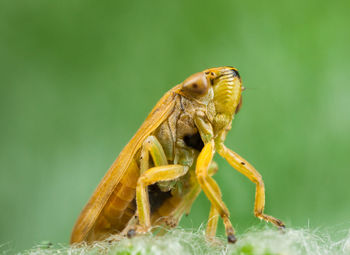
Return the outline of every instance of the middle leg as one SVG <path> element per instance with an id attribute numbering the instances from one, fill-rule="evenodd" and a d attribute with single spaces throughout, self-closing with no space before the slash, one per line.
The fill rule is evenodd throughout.
<path id="1" fill-rule="evenodd" d="M 188 167 L 180 165 L 165 165 L 151 168 L 142 174 L 138 180 L 136 190 L 136 199 L 137 209 L 139 220 L 139 224 L 137 232 L 142 233 L 148 232 L 151 226 L 150 213 L 150 208 L 148 192 L 148 186 L 161 181 L 168 181 L 176 179 L 187 173 Z"/>

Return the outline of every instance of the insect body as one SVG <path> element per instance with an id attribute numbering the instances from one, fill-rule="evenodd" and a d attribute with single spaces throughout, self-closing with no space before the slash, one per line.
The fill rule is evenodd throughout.
<path id="1" fill-rule="evenodd" d="M 231 166 L 246 176 L 256 184 L 256 193 L 254 213 L 259 218 L 270 222 L 279 227 L 284 227 L 283 223 L 279 220 L 263 213 L 265 201 L 264 184 L 260 174 L 244 159 L 224 145 L 226 134 L 230 130 L 232 120 L 242 104 L 241 95 L 243 89 L 240 76 L 235 68 L 229 67 L 220 67 L 205 70 L 189 77 L 183 82 L 167 92 L 154 108 L 135 135 L 125 147 L 104 177 L 80 215 L 74 227 L 71 238 L 71 243 L 100 240 L 111 234 L 125 234 L 129 236 L 150 231 L 152 226 L 163 225 L 171 227 L 176 226 L 183 214 L 188 213 L 194 201 L 202 189 L 211 203 L 206 235 L 210 238 L 215 236 L 219 216 L 223 219 L 227 236 L 229 242 L 235 242 L 234 230 L 229 218 L 229 212 L 221 197 L 220 189 L 212 177 L 217 170 L 217 165 L 212 159 L 216 151 L 228 161 Z"/>

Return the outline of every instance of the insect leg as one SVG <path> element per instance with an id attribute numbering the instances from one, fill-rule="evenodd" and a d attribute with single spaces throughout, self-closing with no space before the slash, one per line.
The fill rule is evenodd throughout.
<path id="1" fill-rule="evenodd" d="M 213 178 L 209 176 L 208 169 L 212 160 L 214 153 L 214 147 L 212 142 L 210 142 L 205 145 L 197 159 L 196 171 L 196 175 L 201 187 L 213 206 L 217 212 L 222 218 L 225 226 L 226 234 L 228 238 L 228 241 L 233 243 L 237 241 L 234 235 L 234 230 L 231 223 L 229 219 L 229 212 L 221 197 L 221 193 L 219 187 Z M 210 232 L 212 232 L 212 227 L 210 227 Z"/>
<path id="2" fill-rule="evenodd" d="M 216 162 L 214 161 L 213 160 L 209 166 L 208 171 L 208 175 L 211 176 L 212 176 L 217 173 L 218 169 L 218 166 Z"/>
<path id="3" fill-rule="evenodd" d="M 208 222 L 207 224 L 206 233 L 206 237 L 210 240 L 211 240 L 215 237 L 217 228 L 218 221 L 220 216 L 218 212 L 213 205 L 211 205 Z"/>
<path id="4" fill-rule="evenodd" d="M 206 231 L 206 235 L 209 240 L 215 237 L 217 228 L 218 221 L 220 216 L 218 212 L 212 204 L 210 211 L 207 226 Z M 218 168 L 216 162 L 212 161 L 210 167 L 209 165 L 208 174 L 210 176 L 212 176 L 217 172 Z M 221 193 L 220 191 L 220 195 L 221 197 Z"/>
<path id="5" fill-rule="evenodd" d="M 150 220 L 150 207 L 148 193 L 148 186 L 160 181 L 168 181 L 173 180 L 186 174 L 188 168 L 181 165 L 165 165 L 151 168 L 143 173 L 138 180 L 136 191 L 136 201 L 140 227 L 137 232 L 146 232 L 150 229 L 151 225 Z"/>
<path id="6" fill-rule="evenodd" d="M 184 198 L 185 208 L 186 208 L 184 211 L 187 216 L 189 214 L 194 201 L 197 197 L 199 194 L 201 190 L 200 186 L 197 181 L 195 181 L 191 183 L 191 185 L 192 187 L 190 192 L 187 193 L 185 200 Z M 216 162 L 212 161 L 209 167 L 208 172 L 209 176 L 213 176 L 218 170 L 218 166 Z M 195 175 L 194 178 L 196 178 Z"/>
<path id="7" fill-rule="evenodd" d="M 140 164 L 140 174 L 144 173 L 145 171 L 149 169 L 149 155 L 150 153 L 153 160 L 155 166 L 167 165 L 168 163 L 165 153 L 162 146 L 158 140 L 155 136 L 148 136 L 143 143 L 141 151 Z"/>
<path id="8" fill-rule="evenodd" d="M 183 214 L 187 215 L 189 214 L 194 201 L 198 196 L 201 191 L 201 189 L 194 172 L 193 171 L 193 175 L 192 172 L 190 173 L 191 177 L 190 187 L 188 191 L 181 200 L 181 202 L 180 202 L 175 210 L 173 210 L 172 214 L 168 214 L 170 215 L 174 221 L 179 222 Z M 209 177 L 213 175 L 217 172 L 218 168 L 217 163 L 213 161 L 212 161 L 208 170 Z M 213 224 L 214 233 L 213 235 L 215 236 L 216 229 L 216 225 L 214 226 Z"/>
<path id="9" fill-rule="evenodd" d="M 150 163 L 149 155 L 151 155 L 153 161 L 155 166 L 168 165 L 168 162 L 164 151 L 163 148 L 158 140 L 155 136 L 148 136 L 143 143 L 141 151 L 140 160 L 140 175 L 141 175 L 146 172 L 149 168 L 149 161 Z M 148 221 L 144 217 L 142 213 L 139 215 L 140 221 Z M 149 211 L 149 209 L 145 208 L 144 210 Z M 146 223 L 149 225 L 151 224 Z"/>
<path id="10" fill-rule="evenodd" d="M 279 227 L 286 227 L 282 221 L 271 216 L 263 213 L 265 204 L 265 190 L 263 181 L 261 176 L 256 169 L 240 156 L 232 150 L 228 149 L 225 145 L 220 145 L 218 152 L 222 157 L 226 159 L 231 166 L 251 180 L 252 182 L 256 184 L 256 190 L 255 201 L 254 212 L 255 216 L 268 222 L 270 222 Z"/>

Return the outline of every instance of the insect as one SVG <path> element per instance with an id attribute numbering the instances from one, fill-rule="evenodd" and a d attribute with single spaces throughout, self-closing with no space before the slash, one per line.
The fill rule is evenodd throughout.
<path id="1" fill-rule="evenodd" d="M 264 213 L 265 196 L 264 185 L 261 175 L 247 161 L 224 145 L 227 132 L 231 129 L 231 124 L 234 117 L 238 112 L 242 103 L 241 93 L 244 89 L 237 69 L 227 66 L 208 69 L 192 75 L 180 84 L 174 87 L 163 96 L 153 109 L 139 129 L 114 162 L 100 183 L 80 215 L 74 227 L 71 237 L 71 243 L 101 240 L 113 234 L 118 234 L 131 236 L 152 231 L 154 226 L 164 226 L 173 227 L 177 225 L 183 214 L 188 213 L 198 194 L 203 190 L 211 205 L 206 232 L 206 236 L 210 239 L 215 237 L 219 216 L 223 221 L 228 241 L 234 243 L 236 239 L 227 208 L 221 197 L 221 192 L 218 185 L 212 177 L 218 169 L 217 164 L 212 159 L 216 152 L 227 160 L 230 165 L 256 184 L 256 191 L 254 212 L 255 216 L 281 228 L 285 225 L 279 220 Z"/>

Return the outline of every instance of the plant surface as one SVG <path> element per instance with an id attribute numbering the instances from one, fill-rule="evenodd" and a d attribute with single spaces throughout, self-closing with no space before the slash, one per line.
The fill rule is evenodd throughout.
<path id="1" fill-rule="evenodd" d="M 62 245 L 52 245 L 48 242 L 43 242 L 35 247 L 19 254 L 28 255 L 52 255 L 57 254 L 78 255 L 92 255 L 96 254 L 119 255 L 141 255 L 180 254 L 185 255 L 190 254 L 203 255 L 201 254 L 240 255 L 327 255 L 331 254 L 338 255 L 343 255 L 350 254 L 350 235 L 339 241 L 332 241 L 328 236 L 308 230 L 298 229 L 289 229 L 282 231 L 273 229 L 255 230 L 251 230 L 242 235 L 238 235 L 239 241 L 233 245 L 226 243 L 225 239 L 218 238 L 213 242 L 206 241 L 202 230 L 193 232 L 180 229 L 175 229 L 162 236 L 145 235 L 129 239 L 124 238 L 117 241 L 113 241 L 113 236 L 109 241 L 101 242 L 96 242 L 91 245 L 84 244 L 70 247 Z"/>

